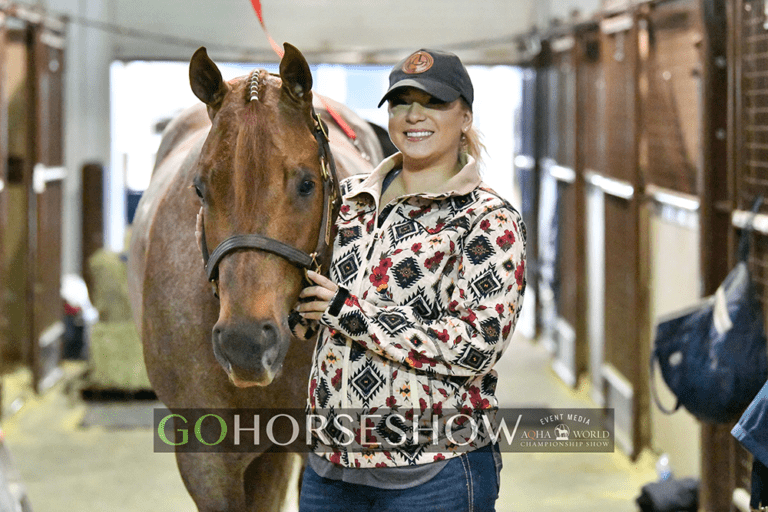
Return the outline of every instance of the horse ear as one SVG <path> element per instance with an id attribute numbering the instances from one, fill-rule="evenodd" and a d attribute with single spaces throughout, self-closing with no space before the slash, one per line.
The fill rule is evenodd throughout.
<path id="1" fill-rule="evenodd" d="M 216 64 L 209 58 L 205 47 L 200 47 L 194 54 L 190 62 L 189 75 L 191 88 L 196 97 L 209 106 L 209 113 L 212 117 L 220 107 L 228 90 L 226 83 L 222 80 L 222 76 Z"/>
<path id="2" fill-rule="evenodd" d="M 311 102 L 311 96 L 309 93 L 312 87 L 312 78 L 310 70 L 306 60 L 300 51 L 295 47 L 288 43 L 284 43 L 284 49 L 285 51 L 280 63 L 280 74 L 282 81 L 282 90 L 292 99 L 297 102 Z"/>

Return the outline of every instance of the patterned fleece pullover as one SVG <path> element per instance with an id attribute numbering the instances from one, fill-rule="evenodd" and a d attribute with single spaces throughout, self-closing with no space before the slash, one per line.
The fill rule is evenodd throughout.
<path id="1" fill-rule="evenodd" d="M 384 177 L 402 164 L 402 155 L 396 154 L 382 162 L 372 174 L 354 176 L 341 182 L 343 201 L 335 227 L 336 231 L 330 277 L 340 287 L 323 314 L 309 382 L 308 412 L 331 419 L 346 410 L 359 421 L 363 413 L 372 415 L 363 424 L 365 447 L 375 447 L 394 431 L 386 416 L 395 413 L 402 431 L 409 433 L 392 441 L 394 445 L 408 438 L 404 444 L 386 449 L 352 449 L 346 443 L 315 439 L 315 452 L 333 462 L 349 468 L 412 465 L 447 459 L 460 453 L 453 441 L 441 433 L 439 441 L 424 435 L 415 438 L 407 420 L 428 410 L 439 416 L 445 410 L 469 413 L 497 408 L 495 393 L 497 374 L 492 368 L 506 349 L 518 319 L 526 285 L 525 272 L 526 231 L 519 212 L 482 183 L 476 162 L 467 156 L 464 167 L 438 191 L 398 197 L 378 211 Z M 318 325 L 292 315 L 291 326 L 296 336 L 307 339 L 316 333 Z M 481 434 L 466 446 L 479 447 L 490 442 Z M 355 439 L 360 442 L 360 427 L 354 429 Z"/>

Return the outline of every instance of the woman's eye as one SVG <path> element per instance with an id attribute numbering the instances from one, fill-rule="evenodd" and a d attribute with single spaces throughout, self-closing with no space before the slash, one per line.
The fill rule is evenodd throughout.
<path id="1" fill-rule="evenodd" d="M 445 106 L 449 103 L 437 99 L 433 97 L 426 103 L 426 107 L 433 108 L 440 108 Z"/>
<path id="2" fill-rule="evenodd" d="M 299 187 L 299 194 L 303 196 L 307 196 L 311 194 L 315 187 L 315 183 L 310 180 L 303 180 Z"/>

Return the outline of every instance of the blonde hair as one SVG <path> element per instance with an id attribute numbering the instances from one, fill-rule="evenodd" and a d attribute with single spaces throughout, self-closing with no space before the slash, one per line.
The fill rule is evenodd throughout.
<path id="1" fill-rule="evenodd" d="M 474 158 L 478 165 L 481 163 L 483 152 L 487 153 L 487 150 L 485 146 L 482 142 L 482 135 L 472 124 L 467 131 L 462 134 L 460 144 L 460 153 L 466 153 Z M 472 112 L 471 106 L 462 96 L 461 101 L 462 106 L 470 112 Z"/>
<path id="2" fill-rule="evenodd" d="M 472 125 L 462 136 L 461 145 L 461 151 L 467 153 L 475 159 L 478 164 L 482 161 L 482 153 L 488 151 L 482 141 L 482 137 L 480 132 Z"/>

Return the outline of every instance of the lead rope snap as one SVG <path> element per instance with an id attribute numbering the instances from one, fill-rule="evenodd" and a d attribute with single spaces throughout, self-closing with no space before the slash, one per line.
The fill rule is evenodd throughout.
<path id="1" fill-rule="evenodd" d="M 311 265 L 315 265 L 313 271 L 321 275 L 322 265 L 318 260 L 318 252 L 314 252 L 310 254 L 312 261 Z M 305 268 L 305 276 L 307 271 Z"/>

